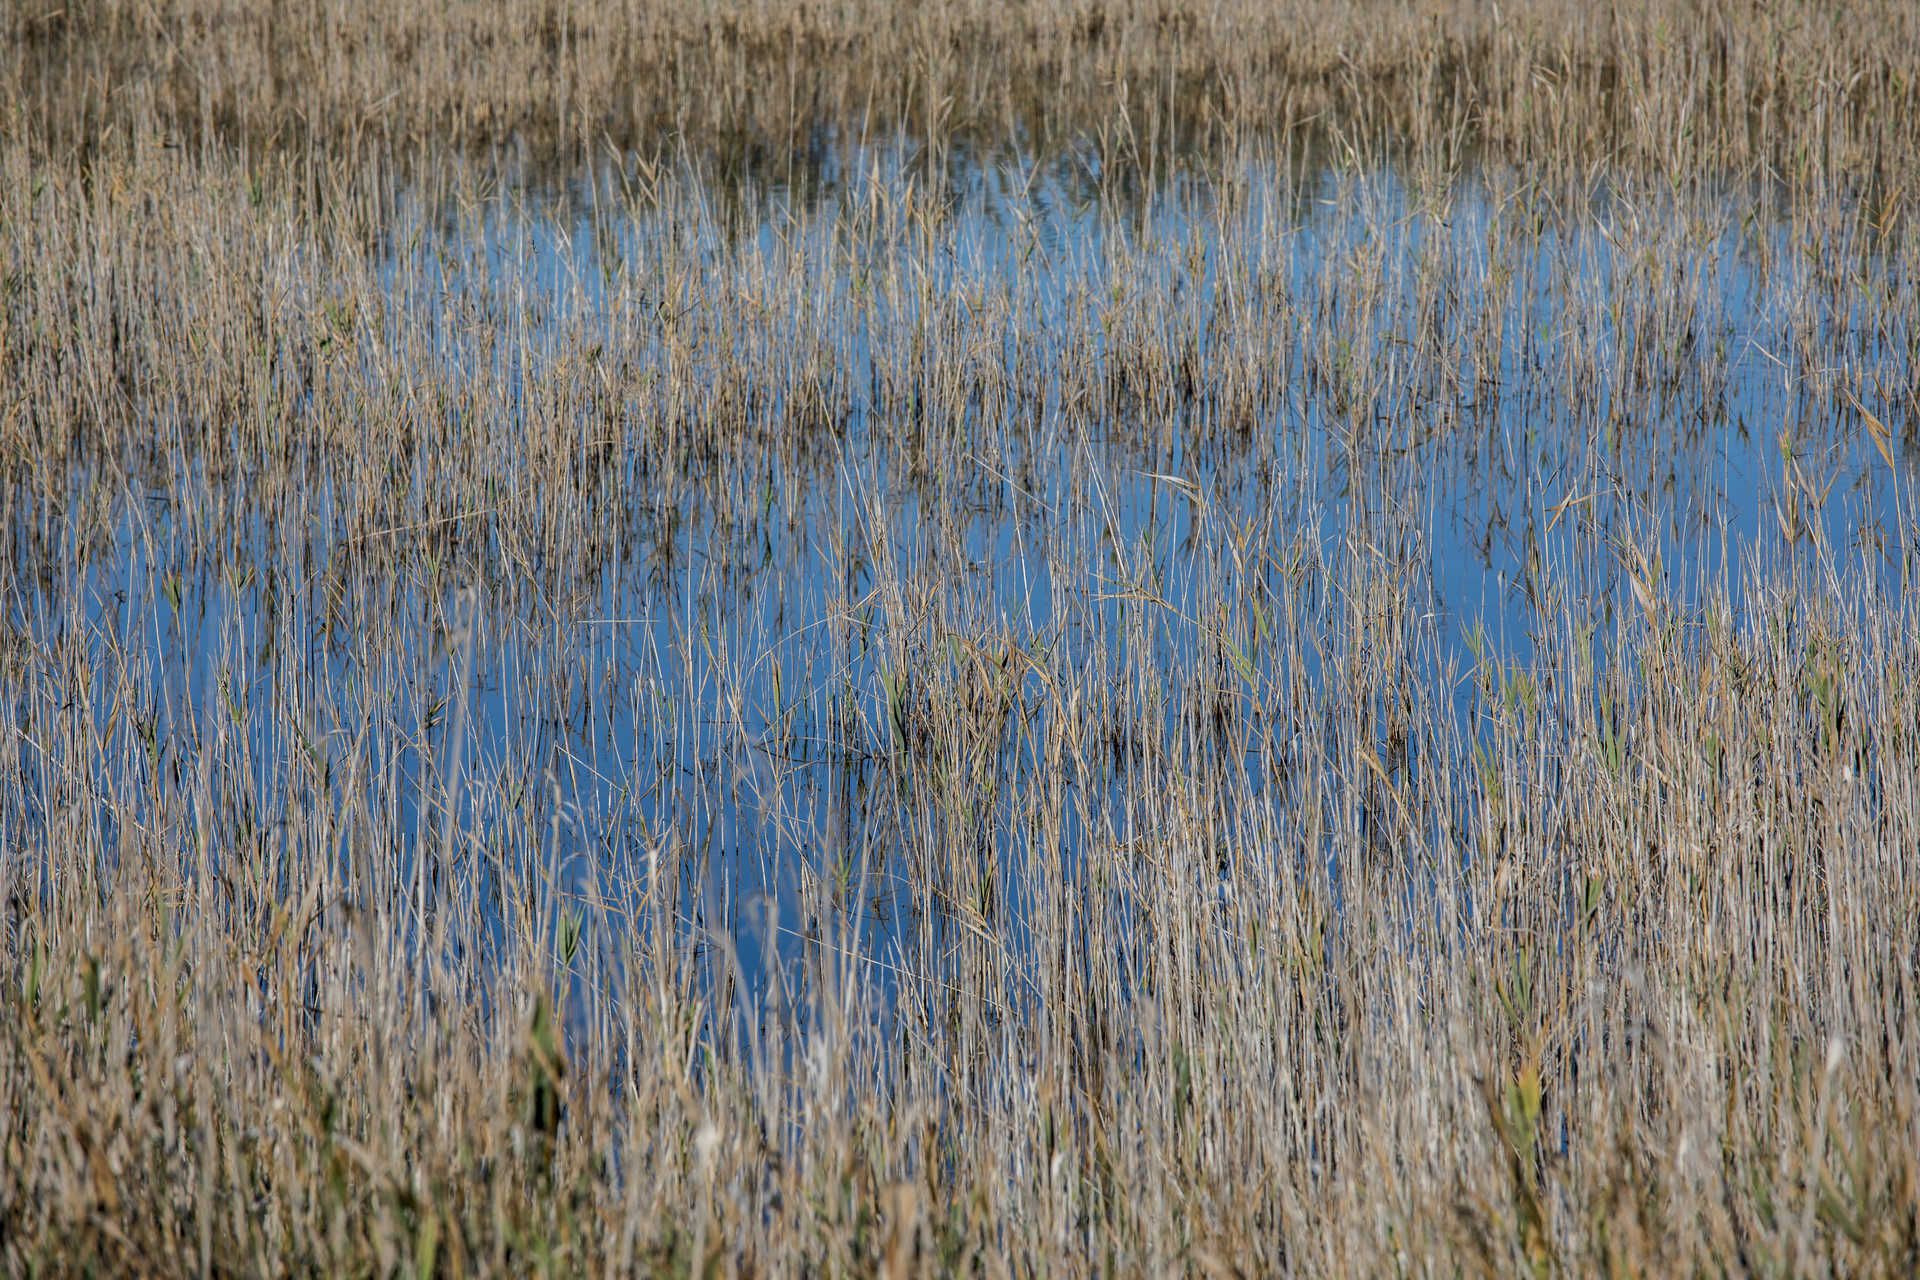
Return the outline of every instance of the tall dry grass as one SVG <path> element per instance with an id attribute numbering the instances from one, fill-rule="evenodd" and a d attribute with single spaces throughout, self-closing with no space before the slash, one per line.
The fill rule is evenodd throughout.
<path id="1" fill-rule="evenodd" d="M 807 166 L 827 137 L 883 137 L 903 128 L 921 138 L 997 143 L 1014 134 L 1041 153 L 1098 134 L 1111 162 L 1165 168 L 1207 153 L 1244 128 L 1312 128 L 1336 148 L 1401 145 L 1418 154 L 1487 157 L 1574 172 L 1621 165 L 1689 182 L 1702 173 L 1808 181 L 1867 181 L 1901 193 L 1919 145 L 1920 34 L 1911 6 L 1891 0 L 1757 4 L 1664 0 L 1599 5 L 1549 0 L 1494 6 L 1456 2 L 1361 4 L 1306 0 L 1189 5 L 1170 0 L 946 0 L 906 6 L 886 0 L 557 4 L 543 0 L 398 6 L 370 3 L 79 0 L 65 5 L 11 7 L 0 74 L 13 130 L 43 135 L 51 147 L 86 150 L 113 131 L 150 123 L 175 145 L 406 161 L 456 148 L 524 147 L 569 166 L 609 145 L 672 157 L 682 148 L 784 172 Z"/>
<path id="2" fill-rule="evenodd" d="M 0 151 L 0 863 L 6 1014 L 0 1021 L 0 1256 L 9 1272 L 1911 1273 L 1920 1254 L 1916 628 L 1909 476 L 1916 254 L 1900 208 L 1906 16 L 1825 26 L 1793 7 L 1439 12 L 972 8 L 364 12 L 74 8 L 10 16 L 17 106 Z M 1083 149 L 1079 168 L 999 149 L 1033 181 L 989 224 L 924 153 L 1041 121 Z M 790 139 L 800 120 L 913 131 L 789 200 L 781 164 L 734 165 L 723 133 Z M 1460 628 L 1437 582 L 1452 519 L 1484 528 L 1495 602 L 1526 634 Z M 523 192 L 491 141 L 591 158 L 557 206 Z M 1191 201 L 1154 185 L 1201 147 L 1210 167 Z M 786 108 L 763 91 L 804 23 Z M 1707 485 L 1728 453 L 1764 465 Z M 1065 190 L 1072 235 L 1044 225 Z"/>

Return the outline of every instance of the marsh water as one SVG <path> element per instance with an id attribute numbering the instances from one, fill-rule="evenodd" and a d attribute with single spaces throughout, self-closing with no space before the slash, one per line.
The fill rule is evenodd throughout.
<path id="1" fill-rule="evenodd" d="M 204 475 L 157 443 L 155 470 L 127 476 L 106 541 L 60 546 L 16 528 L 9 624 L 110 718 L 125 689 L 140 691 L 110 823 L 124 821 L 154 777 L 221 750 L 257 781 L 243 805 L 201 817 L 211 840 L 271 845 L 292 825 L 322 823 L 349 868 L 375 832 L 410 845 L 389 893 L 452 894 L 487 922 L 466 944 L 479 947 L 516 908 L 498 887 L 540 881 L 569 899 L 669 911 L 705 943 L 715 984 L 760 991 L 811 938 L 886 975 L 892 940 L 1019 919 L 1023 861 L 1075 858 L 1092 825 L 1123 843 L 1152 815 L 1108 810 L 1102 792 L 1129 771 L 1230 770 L 1246 798 L 1328 756 L 1275 691 L 1314 686 L 1371 609 L 1389 608 L 1405 668 L 1451 708 L 1458 752 L 1475 742 L 1487 662 L 1520 670 L 1576 645 L 1600 647 L 1655 597 L 1684 623 L 1776 571 L 1824 574 L 1897 595 L 1912 548 L 1912 456 L 1889 402 L 1855 407 L 1821 386 L 1818 360 L 1842 357 L 1896 391 L 1911 374 L 1900 335 L 1821 308 L 1821 252 L 1785 222 L 1593 195 L 1549 218 L 1492 178 L 1433 201 L 1397 173 L 1238 174 L 1230 189 L 1188 177 L 1116 198 L 1089 154 L 1045 166 L 990 159 L 954 162 L 930 185 L 907 147 L 850 152 L 800 194 L 773 184 L 705 195 L 708 217 L 619 206 L 612 176 L 451 215 L 404 204 L 382 239 L 387 292 L 372 320 L 385 342 L 507 393 L 509 427 L 492 435 L 498 484 L 524 496 L 544 481 L 517 471 L 511 395 L 566 378 L 624 380 L 632 410 L 578 412 L 588 510 L 576 555 L 506 526 L 485 493 L 439 494 L 430 456 L 390 482 L 417 514 L 374 529 L 348 519 L 344 489 L 369 482 L 310 458 L 298 498 L 256 509 L 242 477 Z M 915 832 L 925 707 L 968 697 L 984 671 L 1013 688 L 954 830 Z M 1063 670 L 1092 673 L 1137 713 L 1164 717 L 1159 751 L 1110 731 L 1097 759 L 1044 782 L 1047 698 L 1023 698 Z M 947 841 L 987 867 L 969 901 L 942 897 L 896 851 Z M 1016 796 L 1054 784 L 1080 793 L 1063 828 L 1036 833 Z M 1204 685 L 1249 729 L 1212 733 L 1193 716 Z M 1137 384 L 1125 351 L 1169 352 L 1163 385 Z M 0 816 L 0 841 L 41 824 L 31 807 Z M 680 444 L 650 443 L 648 416 L 672 413 Z M 367 388 L 368 422 L 411 411 Z M 702 421 L 766 425 L 701 442 Z M 1387 772 L 1435 767 L 1379 745 Z M 838 380 L 810 391 L 790 371 L 803 363 Z"/>

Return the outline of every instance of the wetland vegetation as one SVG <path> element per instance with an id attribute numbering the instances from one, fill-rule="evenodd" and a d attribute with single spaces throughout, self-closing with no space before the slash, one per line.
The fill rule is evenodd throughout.
<path id="1" fill-rule="evenodd" d="M 1045 0 L 374 3 L 81 0 L 0 12 L 0 1265 L 8 1274 L 1914 1274 L 1920 1259 L 1920 615 L 1914 431 L 1920 347 L 1920 18 L 1909 4 Z"/>

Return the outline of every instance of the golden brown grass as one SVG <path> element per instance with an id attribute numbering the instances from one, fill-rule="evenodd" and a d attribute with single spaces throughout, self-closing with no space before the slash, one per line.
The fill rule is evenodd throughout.
<path id="1" fill-rule="evenodd" d="M 1828 25 L 1809 6 L 1408 7 L 778 4 L 700 8 L 93 6 L 11 13 L 0 200 L 0 1266 L 10 1273 L 1911 1274 L 1920 1262 L 1920 694 L 1909 473 L 1917 271 L 1902 204 L 1913 145 L 1911 15 L 1887 4 Z M 985 233 L 938 165 L 841 148 L 867 164 L 768 214 L 786 146 L 831 124 L 1016 165 L 1082 218 L 1080 238 L 1044 235 L 1040 200 Z M 1430 571 L 1438 511 L 1461 502 L 1517 567 L 1496 586 L 1533 633 L 1452 647 Z M 1690 487 L 1726 448 L 1763 459 L 1764 515 L 1717 556 Z M 774 946 L 760 947 L 754 861 L 778 866 Z M 1177 167 L 1204 174 L 1204 199 L 1139 200 Z M 580 180 L 564 194 L 515 185 L 528 169 Z"/>
<path id="2" fill-rule="evenodd" d="M 282 150 L 405 163 L 458 148 L 520 147 L 571 164 L 610 145 L 670 157 L 681 148 L 783 173 L 817 160 L 823 134 L 999 142 L 1016 133 L 1042 153 L 1089 134 L 1101 137 L 1111 162 L 1165 167 L 1206 154 L 1243 129 L 1313 129 L 1337 148 L 1401 144 L 1416 154 L 1503 159 L 1575 173 L 1622 165 L 1689 182 L 1702 174 L 1881 183 L 1899 193 L 1920 146 L 1920 19 L 1899 0 L 1751 4 L 1690 0 L 1379 3 L 1138 0 L 944 0 L 908 5 L 886 0 L 719 0 L 390 4 L 209 0 L 78 0 L 64 5 L 11 7 L 0 76 L 16 129 L 83 152 L 118 128 L 154 127 L 177 146 Z"/>

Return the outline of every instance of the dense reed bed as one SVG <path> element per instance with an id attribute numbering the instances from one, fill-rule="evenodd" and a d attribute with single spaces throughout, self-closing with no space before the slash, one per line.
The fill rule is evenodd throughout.
<path id="1" fill-rule="evenodd" d="M 1736 171 L 1794 181 L 1863 181 L 1896 198 L 1907 191 L 1920 139 L 1920 17 L 1901 0 L 1739 2 L 1697 0 L 1345 3 L 1340 0 L 1011 0 L 833 0 L 603 0 L 407 5 L 309 0 L 77 0 L 57 6 L 13 5 L 1 19 L 0 102 L 63 147 L 85 151 L 116 128 L 150 115 L 176 146 L 296 150 L 404 164 L 509 142 L 569 167 L 611 145 L 659 158 L 681 151 L 804 174 L 828 153 L 827 139 L 906 132 L 938 144 L 1018 139 L 1040 152 L 1098 137 L 1106 163 L 1153 171 L 1206 156 L 1245 129 L 1303 130 L 1334 151 L 1391 146 L 1424 156 L 1495 157 L 1584 175 L 1597 165 L 1656 172 L 1673 181 Z"/>
<path id="2" fill-rule="evenodd" d="M 0 141 L 0 1253 L 9 1273 L 1910 1274 L 1920 1263 L 1920 699 L 1913 468 L 1917 250 L 1904 213 L 1912 18 L 1893 5 L 1829 27 L 1796 6 L 1397 11 L 1060 5 L 358 10 L 95 4 L 9 17 L 16 106 Z"/>

